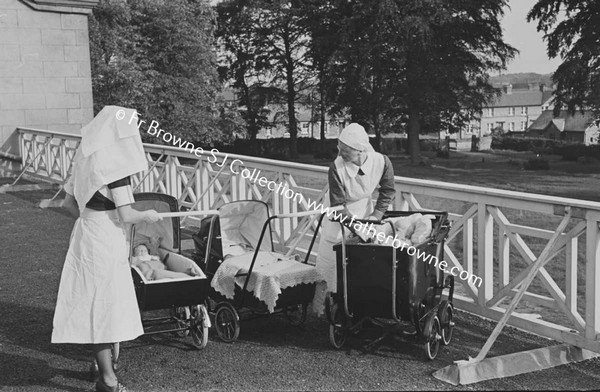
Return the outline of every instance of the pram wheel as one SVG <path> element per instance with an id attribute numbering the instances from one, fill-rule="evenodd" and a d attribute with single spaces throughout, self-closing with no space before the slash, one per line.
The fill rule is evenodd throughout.
<path id="1" fill-rule="evenodd" d="M 190 320 L 190 309 L 187 307 L 178 307 L 173 310 L 173 317 L 175 320 L 178 328 L 182 329 L 176 332 L 179 337 L 185 337 L 189 335 L 189 330 L 187 327 L 188 320 Z"/>
<path id="2" fill-rule="evenodd" d="M 440 321 L 442 342 L 443 345 L 447 345 L 451 342 L 454 325 L 453 318 L 453 305 L 446 300 L 445 300 L 440 303 L 438 313 L 438 317 Z"/>
<path id="3" fill-rule="evenodd" d="M 204 305 L 197 305 L 191 307 L 192 311 L 192 317 L 190 321 L 190 331 L 192 339 L 194 346 L 198 349 L 202 349 L 207 346 L 208 340 L 208 324 L 205 320 L 208 318 L 208 314 Z"/>
<path id="4" fill-rule="evenodd" d="M 341 349 L 345 343 L 347 336 L 348 332 L 346 328 L 346 317 L 343 310 L 336 304 L 331 305 L 331 314 L 333 323 L 330 324 L 329 333 L 329 340 L 333 347 L 337 349 Z"/>
<path id="5" fill-rule="evenodd" d="M 307 316 L 307 304 L 298 304 L 290 306 L 283 308 L 285 318 L 289 321 L 292 326 L 298 326 L 302 325 L 305 321 Z"/>
<path id="6" fill-rule="evenodd" d="M 424 337 L 426 341 L 424 347 L 428 359 L 433 360 L 437 356 L 439 349 L 441 337 L 440 332 L 441 332 L 440 323 L 437 315 L 430 315 L 427 319 L 424 329 Z"/>
<path id="7" fill-rule="evenodd" d="M 238 312 L 236 310 L 232 305 L 226 302 L 217 305 L 215 316 L 215 327 L 218 335 L 221 340 L 227 343 L 233 342 L 238 338 L 240 330 L 240 325 Z"/>

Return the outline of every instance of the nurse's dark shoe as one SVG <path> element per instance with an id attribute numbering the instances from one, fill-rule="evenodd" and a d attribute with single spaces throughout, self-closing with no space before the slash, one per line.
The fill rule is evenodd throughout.
<path id="1" fill-rule="evenodd" d="M 101 378 L 96 382 L 95 387 L 95 391 L 98 392 L 127 392 L 127 388 L 122 384 L 118 382 L 116 386 L 110 386 L 104 383 L 102 379 Z"/>

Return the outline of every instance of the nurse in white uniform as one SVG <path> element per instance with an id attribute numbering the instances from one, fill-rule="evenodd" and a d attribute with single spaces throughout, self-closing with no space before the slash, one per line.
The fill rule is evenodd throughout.
<path id="1" fill-rule="evenodd" d="M 128 121 L 136 116 L 134 110 L 108 105 L 82 131 L 81 143 L 75 155 L 72 175 L 65 186 L 66 195 L 63 205 L 77 217 L 73 230 L 61 277 L 53 323 L 52 343 L 67 343 L 92 344 L 100 372 L 95 391 L 122 391 L 127 390 L 118 381 L 112 367 L 111 348 L 113 343 L 134 339 L 144 333 L 142 326 L 129 266 L 125 232 L 125 223 L 154 222 L 161 219 L 156 211 L 136 211 L 130 206 L 134 201 L 129 176 L 148 168 L 146 159 L 136 121 Z"/>
<path id="2" fill-rule="evenodd" d="M 356 123 L 352 123 L 342 130 L 338 139 L 338 156 L 330 166 L 328 178 L 329 186 L 329 203 L 331 207 L 344 206 L 342 213 L 348 217 L 345 222 L 349 222 L 351 218 L 380 220 L 392 201 L 395 193 L 393 167 L 388 157 L 374 151 L 369 141 L 368 135 L 362 126 Z M 313 310 L 318 314 L 322 314 L 324 309 L 324 300 L 327 292 L 335 293 L 337 288 L 336 265 L 336 257 L 333 246 L 342 240 L 340 224 L 324 218 L 316 263 L 316 267 L 326 283 L 326 288 L 318 285 L 313 302 Z M 372 196 L 378 188 L 377 201 L 373 203 Z"/>

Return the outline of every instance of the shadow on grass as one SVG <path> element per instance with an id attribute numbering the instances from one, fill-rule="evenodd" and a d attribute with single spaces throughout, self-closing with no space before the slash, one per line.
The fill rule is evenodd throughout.
<path id="1" fill-rule="evenodd" d="M 61 384 L 51 379 L 58 377 L 69 379 L 88 380 L 88 373 L 62 369 L 53 368 L 44 360 L 26 357 L 18 355 L 4 353 L 0 353 L 0 383 L 0 387 L 4 386 L 21 387 L 30 387 L 37 386 L 67 391 L 85 391 L 89 390 Z"/>
<path id="2" fill-rule="evenodd" d="M 91 351 L 88 345 L 78 344 L 53 344 L 50 342 L 52 330 L 53 315 L 53 311 L 45 308 L 13 303 L 0 302 L 0 312 L 3 316 L 0 322 L 0 343 L 7 343 L 27 349 L 61 356 L 70 359 L 81 361 L 89 361 L 91 357 Z"/>

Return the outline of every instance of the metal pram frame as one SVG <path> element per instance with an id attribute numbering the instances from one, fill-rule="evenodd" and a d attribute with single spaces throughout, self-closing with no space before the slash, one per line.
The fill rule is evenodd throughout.
<path id="1" fill-rule="evenodd" d="M 314 243 L 324 215 L 317 211 L 307 211 L 295 213 L 281 214 L 270 216 L 267 203 L 256 200 L 242 200 L 229 203 L 219 208 L 220 216 L 225 216 L 221 209 L 242 203 L 251 203 L 264 208 L 266 213 L 264 222 L 260 222 L 261 226 L 260 236 L 254 247 L 252 260 L 246 272 L 237 274 L 236 277 L 245 276 L 244 284 L 240 288 L 236 283 L 234 297 L 230 300 L 211 287 L 209 293 L 209 313 L 214 314 L 215 328 L 220 339 L 226 342 L 232 342 L 238 339 L 240 331 L 240 321 L 282 313 L 289 321 L 293 325 L 297 326 L 303 324 L 306 319 L 308 305 L 313 299 L 316 283 L 301 284 L 283 289 L 277 300 L 274 313 L 268 312 L 264 303 L 254 296 L 247 290 L 260 250 L 274 251 L 271 222 L 277 219 L 293 218 L 321 214 L 313 234 L 305 257 L 302 263 L 307 264 L 313 248 Z M 214 246 L 221 246 L 220 232 L 216 228 L 217 216 L 212 216 L 210 220 L 209 232 L 202 235 L 198 233 L 194 241 L 199 255 L 196 260 L 210 278 L 213 278 L 222 261 L 223 253 L 215 250 Z M 290 249 L 286 255 L 290 254 L 294 249 Z"/>
<path id="2" fill-rule="evenodd" d="M 329 333 L 330 343 L 336 348 L 341 348 L 349 336 L 360 331 L 365 323 L 370 323 L 383 329 L 384 333 L 365 348 L 372 348 L 388 336 L 400 332 L 407 336 L 406 323 L 415 330 L 407 335 L 413 335 L 423 343 L 426 354 L 429 359 L 434 359 L 438 352 L 440 342 L 445 345 L 449 344 L 452 336 L 454 311 L 452 303 L 454 288 L 454 277 L 443 273 L 435 264 L 419 260 L 416 252 L 428 253 L 442 262 L 444 243 L 450 228 L 447 213 L 431 211 L 388 211 L 384 218 L 407 216 L 418 213 L 435 215 L 431 234 L 425 242 L 416 246 L 414 255 L 408 255 L 408 248 L 398 249 L 394 246 L 348 241 L 345 235 L 345 226 L 340 223 L 342 231 L 342 242 L 334 246 L 336 253 L 337 279 L 337 293 L 326 298 L 326 314 L 330 324 Z M 448 289 L 447 297 L 443 299 L 443 289 Z M 362 223 L 382 223 L 370 221 L 361 220 Z"/>

